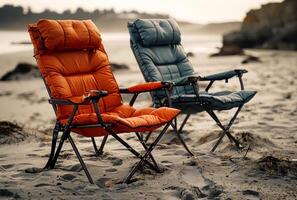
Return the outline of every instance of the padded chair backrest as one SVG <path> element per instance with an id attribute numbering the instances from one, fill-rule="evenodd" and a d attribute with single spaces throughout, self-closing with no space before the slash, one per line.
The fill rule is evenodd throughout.
<path id="1" fill-rule="evenodd" d="M 169 81 L 177 79 L 181 77 L 191 75 L 194 73 L 193 68 L 187 57 L 187 56 L 181 44 L 181 34 L 177 23 L 172 19 L 139 19 L 128 23 L 128 27 L 130 36 L 131 47 L 134 53 L 136 59 L 145 79 L 147 82 L 158 81 Z M 172 95 L 180 95 L 193 93 L 193 88 L 190 86 L 175 87 Z M 160 92 L 151 93 L 155 104 L 159 105 L 158 101 L 165 97 L 165 92 Z"/>
<path id="2" fill-rule="evenodd" d="M 34 47 L 35 55 L 39 68 L 47 86 L 51 97 L 65 99 L 80 96 L 90 90 L 106 90 L 110 94 L 98 102 L 101 112 L 107 112 L 122 104 L 122 100 L 120 95 L 118 86 L 112 72 L 107 55 L 102 44 L 100 33 L 94 24 L 91 20 L 41 20 L 34 24 L 29 24 L 28 29 Z M 64 119 L 68 118 L 72 110 L 72 106 L 57 106 L 56 113 L 59 119 Z M 94 112 L 93 107 L 89 105 L 79 106 L 77 114 L 90 113 Z"/>

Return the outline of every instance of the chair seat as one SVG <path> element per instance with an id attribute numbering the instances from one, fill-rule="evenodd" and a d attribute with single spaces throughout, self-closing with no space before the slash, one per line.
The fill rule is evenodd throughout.
<path id="1" fill-rule="evenodd" d="M 244 105 L 246 103 L 253 98 L 257 91 L 253 91 L 243 90 L 241 91 L 234 92 L 228 91 L 224 91 L 212 93 L 202 92 L 200 92 L 200 98 L 202 102 L 207 104 L 206 105 L 207 107 L 213 110 L 227 110 Z M 186 104 L 189 108 L 195 109 L 191 111 L 194 112 L 200 112 L 204 110 L 200 105 L 197 105 L 198 102 L 195 94 L 185 94 L 187 95 L 182 95 L 178 96 L 176 95 L 171 97 L 174 107 L 185 107 Z M 195 104 L 195 107 L 190 106 Z"/>
<path id="2" fill-rule="evenodd" d="M 113 129 L 116 133 L 131 132 L 151 131 L 161 126 L 175 118 L 180 112 L 179 110 L 172 108 L 165 107 L 157 108 L 148 108 L 136 109 L 128 105 L 122 105 L 117 107 L 110 112 L 100 113 L 103 121 L 112 125 Z M 72 125 L 87 125 L 99 123 L 97 117 L 95 113 L 82 113 L 75 116 Z M 73 128 L 72 131 L 83 135 L 92 137 L 105 135 L 107 132 L 102 128 Z M 63 119 L 59 121 L 64 125 L 67 123 L 67 119 Z"/>

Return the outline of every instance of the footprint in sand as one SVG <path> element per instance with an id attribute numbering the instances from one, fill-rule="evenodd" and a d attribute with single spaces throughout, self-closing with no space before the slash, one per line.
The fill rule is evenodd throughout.
<path id="1" fill-rule="evenodd" d="M 75 172 L 80 172 L 82 170 L 82 166 L 79 164 L 73 164 L 75 165 L 70 165 L 63 168 L 63 170 Z"/>
<path id="2" fill-rule="evenodd" d="M 104 170 L 107 172 L 116 172 L 118 170 L 114 168 L 110 168 L 108 169 Z"/>
<path id="3" fill-rule="evenodd" d="M 1 165 L 2 168 L 6 170 L 7 170 L 15 166 L 15 164 L 7 164 L 5 165 Z"/>
<path id="4" fill-rule="evenodd" d="M 123 161 L 122 159 L 115 157 L 110 157 L 107 159 L 111 160 L 112 165 L 114 166 L 118 166 L 122 165 Z"/>
<path id="5" fill-rule="evenodd" d="M 172 162 L 165 160 L 161 161 L 161 162 L 164 166 L 165 167 L 170 167 L 174 164 Z"/>
<path id="6" fill-rule="evenodd" d="M 41 187 L 52 186 L 56 186 L 56 185 L 45 183 L 40 183 L 33 186 L 36 187 Z"/>
<path id="7" fill-rule="evenodd" d="M 67 181 L 71 181 L 76 178 L 76 176 L 72 174 L 65 174 L 61 176 L 62 179 Z"/>
<path id="8" fill-rule="evenodd" d="M 201 188 L 202 188 L 208 184 L 206 183 L 205 183 L 204 179 L 201 174 L 197 168 L 198 167 L 186 166 L 182 171 L 182 180 L 188 184 L 188 185 L 195 186 Z"/>
<path id="9" fill-rule="evenodd" d="M 187 155 L 187 152 L 184 150 L 178 150 L 174 152 L 174 155 L 178 155 L 185 156 Z"/>
<path id="10" fill-rule="evenodd" d="M 256 191 L 252 190 L 245 190 L 241 192 L 243 193 L 241 194 L 246 195 L 244 196 L 248 199 L 252 200 L 256 199 L 254 200 L 261 199 L 260 197 L 260 193 Z"/>
<path id="11" fill-rule="evenodd" d="M 30 154 L 26 154 L 26 156 L 31 157 L 40 157 L 40 155 L 31 153 Z"/>
<path id="12" fill-rule="evenodd" d="M 25 197 L 17 192 L 18 191 L 14 191 L 14 189 L 10 189 L 4 188 L 6 189 L 0 189 L 0 199 L 26 199 L 26 197 Z"/>
<path id="13" fill-rule="evenodd" d="M 196 166 L 186 166 L 182 171 L 182 180 L 192 187 L 191 192 L 192 193 L 196 195 L 204 195 L 208 197 L 208 199 L 214 199 L 220 196 L 224 191 L 223 192 L 223 187 L 220 185 L 218 185 L 213 181 L 205 177 L 202 173 L 200 168 Z M 197 188 L 194 191 L 193 188 Z"/>
<path id="14" fill-rule="evenodd" d="M 189 189 L 186 189 L 182 190 L 181 195 L 181 200 L 193 200 L 202 198 L 207 197 L 207 195 L 201 192 L 201 190 L 197 187 L 193 187 Z"/>
<path id="15" fill-rule="evenodd" d="M 103 178 L 99 178 L 95 183 L 98 187 L 103 188 L 107 187 L 106 186 L 106 183 L 112 180 L 110 179 L 112 178 L 108 178 L 104 177 Z"/>

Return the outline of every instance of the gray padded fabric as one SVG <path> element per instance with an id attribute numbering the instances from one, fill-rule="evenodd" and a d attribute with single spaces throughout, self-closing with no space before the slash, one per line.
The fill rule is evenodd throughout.
<path id="1" fill-rule="evenodd" d="M 193 69 L 191 63 L 190 63 L 182 46 L 180 43 L 176 44 L 172 44 L 164 46 L 155 45 L 147 46 L 143 46 L 140 37 L 140 33 L 138 29 L 136 24 L 142 22 L 153 21 L 151 20 L 138 20 L 128 23 L 128 27 L 131 38 L 131 47 L 135 56 L 139 66 L 147 82 L 160 81 L 171 81 L 185 76 L 189 76 L 193 74 Z M 173 95 L 191 94 L 194 92 L 192 86 L 180 86 L 174 88 Z M 166 97 L 165 92 L 161 91 L 151 93 L 155 106 L 159 105 L 161 100 Z M 164 34 L 164 40 L 167 41 L 172 40 L 172 32 L 169 34 Z M 168 23 L 169 20 L 165 19 L 155 20 L 162 24 Z M 145 32 L 146 34 L 150 34 L 149 32 Z M 166 35 L 168 38 L 166 39 Z M 145 38 L 144 36 L 141 37 Z"/>
<path id="2" fill-rule="evenodd" d="M 134 25 L 139 35 L 138 39 L 140 43 L 144 46 L 157 46 L 173 44 L 179 44 L 181 40 L 180 37 L 181 34 L 179 30 L 178 25 L 173 19 L 164 20 L 160 20 L 156 19 L 155 20 L 143 19 L 138 19 L 134 21 Z"/>
<path id="3" fill-rule="evenodd" d="M 237 76 L 244 73 L 248 73 L 247 72 L 246 70 L 236 69 L 237 70 L 232 70 L 223 72 L 210 75 L 203 77 L 202 78 L 202 79 L 207 80 L 222 80 L 231 78 L 235 76 Z"/>
<path id="4" fill-rule="evenodd" d="M 169 81 L 174 82 L 188 76 L 197 76 L 193 69 L 192 65 L 189 61 L 179 39 L 178 41 L 165 45 L 165 42 L 175 41 L 174 36 L 177 26 L 172 29 L 168 28 L 158 29 L 160 28 L 152 28 L 152 24 L 158 23 L 159 24 L 173 24 L 171 19 L 143 20 L 138 19 L 128 24 L 130 36 L 131 47 L 140 68 L 144 77 L 147 82 L 162 81 Z M 202 93 L 200 98 L 207 106 L 213 110 L 227 110 L 234 107 L 238 107 L 249 101 L 256 93 L 255 91 L 245 91 L 235 92 L 226 91 L 217 93 Z M 204 111 L 199 104 L 192 85 L 174 87 L 172 97 L 174 107 L 179 108 L 185 113 L 194 113 Z M 154 103 L 154 106 L 158 107 L 166 96 L 164 91 L 151 92 Z M 219 80 L 232 77 L 238 74 L 235 70 L 206 77 L 212 80 L 217 79 Z M 160 31 L 160 33 L 156 35 L 155 31 Z"/>
<path id="5" fill-rule="evenodd" d="M 250 91 L 244 90 L 242 91 L 234 92 L 228 91 L 224 91 L 213 93 L 201 92 L 199 96 L 201 101 L 207 104 L 205 105 L 212 110 L 227 110 L 244 105 L 246 103 L 252 99 L 255 95 L 257 91 Z M 195 94 L 187 94 L 189 95 L 172 96 L 172 102 L 174 107 L 178 108 L 182 108 L 182 110 L 188 109 L 184 112 L 188 113 L 192 109 L 194 113 L 195 112 L 203 111 L 203 108 L 198 104 L 195 105 L 195 102 L 197 102 L 197 98 Z"/>

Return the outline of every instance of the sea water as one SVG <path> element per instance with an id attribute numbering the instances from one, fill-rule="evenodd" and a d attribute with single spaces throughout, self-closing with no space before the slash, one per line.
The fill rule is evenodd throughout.
<path id="1" fill-rule="evenodd" d="M 190 51 L 194 53 L 212 53 L 216 51 L 216 48 L 221 46 L 221 36 L 217 35 L 211 35 L 203 34 L 205 35 L 193 34 L 182 34 L 182 42 L 184 45 L 186 51 Z M 27 31 L 0 31 L 0 54 L 4 54 L 9 53 L 30 50 L 32 50 L 32 45 L 27 43 L 31 41 Z M 129 34 L 121 32 L 114 32 L 112 33 L 102 33 L 102 37 L 104 44 L 111 43 L 115 43 L 118 45 L 124 45 L 129 47 Z"/>

